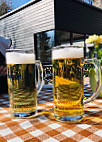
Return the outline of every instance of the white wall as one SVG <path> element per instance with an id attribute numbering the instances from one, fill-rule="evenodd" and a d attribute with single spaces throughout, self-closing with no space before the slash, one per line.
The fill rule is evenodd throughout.
<path id="1" fill-rule="evenodd" d="M 13 45 L 12 43 L 12 48 L 34 48 L 34 33 L 37 33 L 43 31 L 50 30 L 55 28 L 54 19 L 54 0 L 42 0 L 19 11 L 14 13 L 12 10 L 12 15 L 7 14 L 9 15 L 7 17 L 0 20 L 0 36 L 2 36 L 7 37 L 12 39 Z M 16 11 L 15 9 L 14 11 Z"/>

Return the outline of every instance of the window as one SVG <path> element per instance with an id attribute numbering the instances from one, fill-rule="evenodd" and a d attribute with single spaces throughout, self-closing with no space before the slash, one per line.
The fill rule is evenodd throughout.
<path id="1" fill-rule="evenodd" d="M 69 45 L 70 45 L 70 32 L 68 32 L 56 30 L 56 34 L 55 38 L 56 46 L 61 45 L 65 45 L 63 44 L 67 45 L 66 44 Z"/>
<path id="2" fill-rule="evenodd" d="M 43 65 L 44 75 L 44 77 L 49 77 L 45 80 L 45 84 L 47 84 L 48 82 L 50 81 L 47 81 L 52 79 L 52 47 L 60 45 L 75 45 L 80 46 L 80 45 L 84 47 L 85 43 L 84 40 L 85 42 L 85 35 L 83 34 L 79 34 L 70 32 L 55 30 L 50 30 L 52 31 L 47 31 L 38 33 L 34 35 L 34 42 L 35 46 L 36 58 L 37 59 L 41 61 Z M 86 52 L 86 50 L 83 51 Z"/>
<path id="3" fill-rule="evenodd" d="M 73 33 L 73 45 L 80 46 L 84 47 L 85 41 L 85 36 L 86 35 L 82 34 Z"/>
<path id="4" fill-rule="evenodd" d="M 52 62 L 51 61 L 51 51 L 53 46 L 55 46 L 55 32 L 56 31 L 53 30 L 49 31 L 38 33 L 34 36 L 36 36 L 36 44 L 35 48 L 37 49 L 35 49 L 37 53 L 37 59 L 38 59 L 44 64 Z"/>

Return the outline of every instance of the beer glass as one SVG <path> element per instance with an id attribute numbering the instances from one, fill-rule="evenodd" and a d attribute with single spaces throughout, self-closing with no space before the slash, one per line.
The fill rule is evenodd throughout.
<path id="1" fill-rule="evenodd" d="M 43 71 L 42 66 L 40 62 L 35 60 L 35 55 L 33 51 L 29 49 L 30 50 L 16 49 L 10 49 L 6 51 L 7 72 L 8 88 L 10 104 L 11 114 L 12 118 L 23 118 L 30 117 L 36 114 L 37 100 L 37 93 L 39 93 L 42 87 L 43 83 Z M 38 81 L 39 79 L 38 85 L 39 83 L 38 88 L 39 88 L 37 91 L 37 85 L 36 76 L 37 72 L 35 71 L 38 69 Z M 37 69 L 36 65 L 38 66 L 39 63 L 39 66 Z"/>
<path id="2" fill-rule="evenodd" d="M 101 71 L 100 68 L 99 62 L 95 59 L 88 59 L 83 60 L 84 57 L 83 52 L 83 48 L 78 47 L 74 46 L 64 47 L 66 46 L 60 46 L 62 47 L 57 47 L 53 48 L 52 53 L 53 72 L 53 88 L 54 106 L 54 114 L 56 119 L 60 121 L 68 122 L 72 123 L 70 122 L 81 122 L 79 121 L 83 120 L 84 108 L 84 103 L 87 103 L 95 99 L 98 95 L 100 91 L 101 87 L 101 81 L 99 75 Z M 95 92 L 90 98 L 86 99 L 85 100 L 84 94 L 83 75 L 83 62 L 87 64 L 92 64 L 96 70 L 97 74 L 97 88 Z"/>

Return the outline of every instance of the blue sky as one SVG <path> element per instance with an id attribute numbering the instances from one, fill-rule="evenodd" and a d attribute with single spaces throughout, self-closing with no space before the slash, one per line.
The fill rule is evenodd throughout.
<path id="1" fill-rule="evenodd" d="M 32 0 L 11 0 L 13 4 L 13 9 L 17 8 L 25 4 L 30 1 Z M 84 0 L 87 2 L 88 2 L 88 0 Z M 9 1 L 10 0 L 8 0 L 8 1 Z"/>
<path id="2" fill-rule="evenodd" d="M 25 4 L 30 1 L 32 0 L 11 0 L 12 2 L 13 9 L 17 8 Z"/>

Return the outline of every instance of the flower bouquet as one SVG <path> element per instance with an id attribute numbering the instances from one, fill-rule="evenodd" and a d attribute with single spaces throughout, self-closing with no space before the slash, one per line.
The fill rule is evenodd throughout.
<path id="1" fill-rule="evenodd" d="M 96 57 L 94 58 L 97 58 L 100 63 L 102 69 L 102 35 L 99 36 L 94 34 L 94 35 L 87 37 L 89 38 L 85 40 L 85 43 L 88 44 L 93 44 L 94 48 L 91 49 L 90 57 L 92 58 Z M 92 68 L 89 70 L 90 84 L 93 92 L 94 92 L 96 88 L 97 83 L 96 78 L 96 72 L 94 68 Z M 99 95 L 99 97 L 102 97 L 102 89 Z M 100 72 L 100 76 L 101 78 L 101 74 Z"/>

